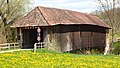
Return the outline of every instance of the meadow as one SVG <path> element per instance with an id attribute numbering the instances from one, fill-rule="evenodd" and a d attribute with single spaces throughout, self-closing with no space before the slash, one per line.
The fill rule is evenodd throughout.
<path id="1" fill-rule="evenodd" d="M 33 51 L 21 51 L 17 52 L 5 53 L 0 54 L 0 68 L 120 68 L 120 56 L 114 55 L 88 55 L 78 54 L 80 55 L 76 54 L 66 53 L 61 53 L 45 49 L 38 49 L 37 52 L 34 53 Z"/>

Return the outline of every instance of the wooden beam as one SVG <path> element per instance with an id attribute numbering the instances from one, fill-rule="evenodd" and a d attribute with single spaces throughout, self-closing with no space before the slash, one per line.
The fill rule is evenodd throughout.
<path id="1" fill-rule="evenodd" d="M 20 33 L 19 31 L 20 35 L 20 48 L 22 48 L 23 39 L 22 32 L 22 28 L 19 28 Z"/>
<path id="2" fill-rule="evenodd" d="M 109 38 L 109 32 L 106 32 L 106 45 L 104 55 L 109 54 L 110 47 Z"/>

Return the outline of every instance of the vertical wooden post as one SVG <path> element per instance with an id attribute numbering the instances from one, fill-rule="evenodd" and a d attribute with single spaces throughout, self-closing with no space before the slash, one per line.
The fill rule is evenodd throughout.
<path id="1" fill-rule="evenodd" d="M 41 47 L 42 50 L 42 43 L 40 43 Z"/>
<path id="2" fill-rule="evenodd" d="M 37 44 L 41 46 L 40 41 L 41 39 L 40 34 L 41 30 L 40 27 L 38 27 L 37 32 L 37 40 L 39 44 Z M 41 48 L 41 47 L 40 46 L 40 48 Z"/>
<path id="3" fill-rule="evenodd" d="M 15 43 L 13 44 L 14 46 L 14 50 L 15 48 Z"/>
<path id="4" fill-rule="evenodd" d="M 40 27 L 38 27 L 37 32 L 37 40 L 39 44 L 41 39 L 40 37 L 40 33 L 41 31 Z"/>
<path id="5" fill-rule="evenodd" d="M 8 44 L 9 50 L 10 48 L 10 44 Z"/>
<path id="6" fill-rule="evenodd" d="M 110 31 L 106 32 L 106 45 L 104 55 L 109 54 L 110 47 L 109 40 L 109 32 Z"/>
<path id="7" fill-rule="evenodd" d="M 36 47 L 37 49 L 36 44 L 36 42 L 34 45 L 34 52 L 36 52 Z"/>
<path id="8" fill-rule="evenodd" d="M 22 48 L 22 41 L 23 43 L 22 34 L 22 30 L 23 29 L 19 28 L 20 37 L 20 41 L 19 45 L 20 43 L 20 48 Z"/>

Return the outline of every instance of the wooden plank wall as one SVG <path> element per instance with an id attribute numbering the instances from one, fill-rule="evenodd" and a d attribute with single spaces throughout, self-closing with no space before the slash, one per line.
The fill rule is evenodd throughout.
<path id="1" fill-rule="evenodd" d="M 63 52 L 64 51 L 69 51 L 78 49 L 82 48 L 95 47 L 105 47 L 106 33 L 106 29 L 104 28 L 99 27 L 95 26 L 86 26 L 84 25 L 80 26 L 74 25 L 70 26 L 58 25 L 59 26 L 48 27 L 48 34 L 47 38 L 50 39 L 46 41 L 49 42 L 50 40 L 51 45 L 48 44 L 48 48 L 49 47 L 56 50 Z"/>

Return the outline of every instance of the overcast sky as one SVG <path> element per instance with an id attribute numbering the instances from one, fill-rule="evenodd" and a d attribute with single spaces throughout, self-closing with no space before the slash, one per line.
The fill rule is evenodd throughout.
<path id="1" fill-rule="evenodd" d="M 95 2 L 93 1 L 95 0 L 33 0 L 34 2 L 33 1 L 34 8 L 36 6 L 40 6 L 51 7 L 65 9 L 67 9 L 76 11 L 88 13 L 93 11 L 97 10 L 97 6 Z"/>

